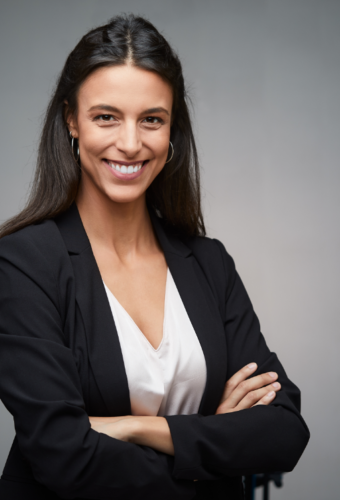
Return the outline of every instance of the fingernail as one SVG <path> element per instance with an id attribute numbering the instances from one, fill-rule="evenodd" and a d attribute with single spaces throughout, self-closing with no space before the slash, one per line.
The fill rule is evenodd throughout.
<path id="1" fill-rule="evenodd" d="M 276 392 L 273 391 L 269 392 L 266 396 L 267 398 L 271 398 L 272 397 L 276 394 L 274 393 Z"/>
<path id="2" fill-rule="evenodd" d="M 269 374 L 272 378 L 276 378 L 277 377 L 277 373 L 273 372 L 268 372 Z"/>
<path id="3" fill-rule="evenodd" d="M 280 387 L 280 384 L 278 382 L 274 382 L 272 385 L 273 387 L 278 388 Z"/>
<path id="4" fill-rule="evenodd" d="M 248 365 L 246 366 L 250 369 L 253 369 L 257 366 L 256 363 L 251 363 Z"/>

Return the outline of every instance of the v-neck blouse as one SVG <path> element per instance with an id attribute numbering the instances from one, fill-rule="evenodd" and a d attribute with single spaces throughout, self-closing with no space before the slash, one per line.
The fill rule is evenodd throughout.
<path id="1" fill-rule="evenodd" d="M 138 327 L 131 317 L 104 283 L 117 331 L 122 352 L 129 387 L 132 415 L 148 415 L 159 416 L 197 413 L 206 383 L 206 364 L 203 352 L 169 269 L 167 273 L 163 328 L 163 337 L 157 349 L 153 347 Z"/>

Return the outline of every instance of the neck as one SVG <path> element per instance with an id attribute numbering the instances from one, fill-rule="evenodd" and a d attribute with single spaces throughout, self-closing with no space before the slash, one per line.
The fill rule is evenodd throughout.
<path id="1" fill-rule="evenodd" d="M 148 251 L 158 245 L 153 230 L 146 204 L 145 195 L 132 202 L 122 203 L 115 202 L 105 196 L 101 193 L 86 193 L 80 187 L 76 202 L 83 224 L 92 246 L 95 245 L 100 247 L 109 251 L 113 251 L 124 260 L 138 253 L 143 253 Z"/>

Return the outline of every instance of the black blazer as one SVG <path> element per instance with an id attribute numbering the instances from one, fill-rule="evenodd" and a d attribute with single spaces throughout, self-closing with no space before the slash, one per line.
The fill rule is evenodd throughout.
<path id="1" fill-rule="evenodd" d="M 68 211 L 53 220 L 30 226 L 0 240 L 0 398 L 14 418 L 16 434 L 0 483 L 0 500 L 54 499 L 64 498 L 132 500 L 237 499 L 242 498 L 241 475 L 278 470 L 289 471 L 293 469 L 307 444 L 309 432 L 299 412 L 300 394 L 296 386 L 290 381 L 275 354 L 270 352 L 261 333 L 258 320 L 231 258 L 219 241 L 201 237 L 180 238 L 151 212 L 152 222 L 173 277 L 203 350 L 207 367 L 207 382 L 197 415 L 167 416 L 176 455 L 172 457 L 149 448 L 113 439 L 90 429 L 88 416 L 111 416 L 131 414 L 127 379 L 117 333 L 101 277 L 75 203 Z M 278 372 L 282 388 L 272 404 L 223 415 L 214 415 L 220 400 L 226 379 L 252 360 L 259 364 L 256 374 L 271 370 Z"/>

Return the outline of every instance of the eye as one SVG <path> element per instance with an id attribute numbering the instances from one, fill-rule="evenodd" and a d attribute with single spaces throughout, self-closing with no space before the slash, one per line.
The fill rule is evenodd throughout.
<path id="1" fill-rule="evenodd" d="M 158 117 L 151 116 L 149 117 L 148 117 L 143 120 L 145 123 L 153 125 L 162 124 L 164 123 L 162 119 Z"/>
<path id="2" fill-rule="evenodd" d="M 95 121 L 100 121 L 105 122 L 114 121 L 115 119 L 113 115 L 105 114 L 101 115 L 99 115 L 94 118 Z"/>

